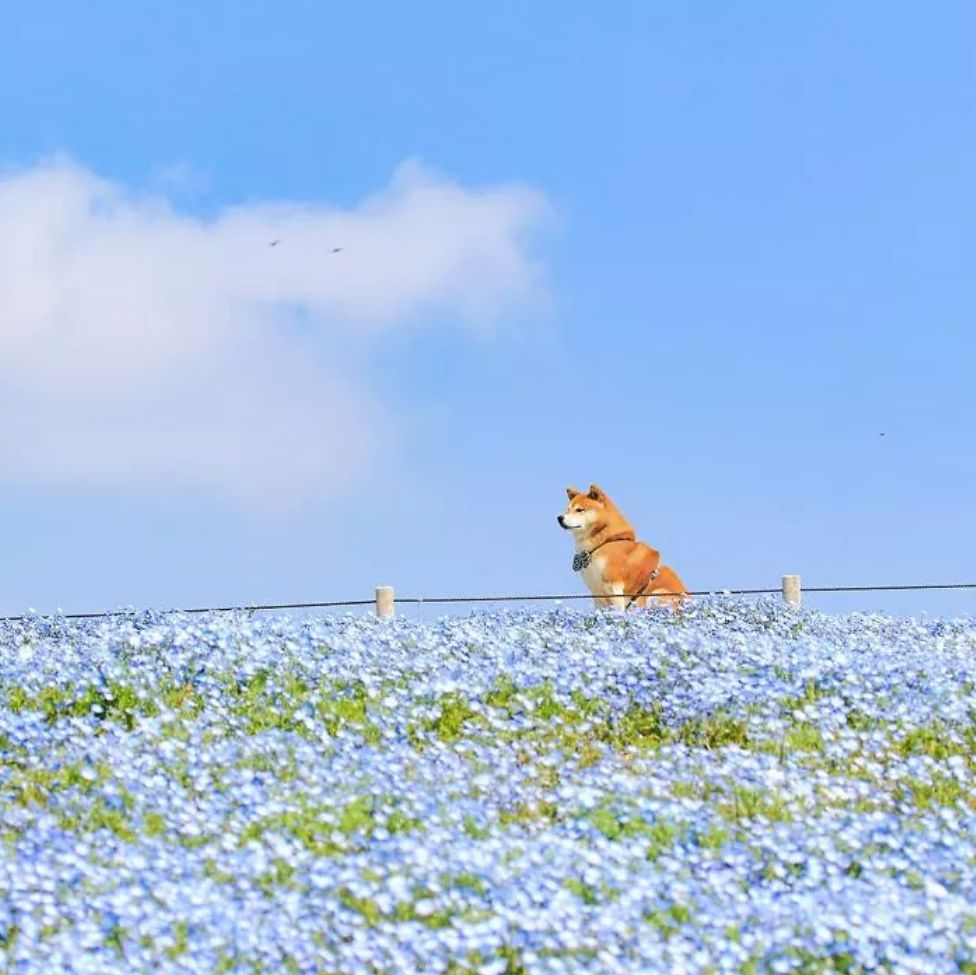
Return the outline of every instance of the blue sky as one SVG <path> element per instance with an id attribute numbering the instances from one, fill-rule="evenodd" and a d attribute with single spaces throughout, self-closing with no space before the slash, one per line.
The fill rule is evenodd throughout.
<path id="1" fill-rule="evenodd" d="M 570 542 L 554 523 L 566 484 L 600 483 L 693 588 L 776 585 L 782 572 L 798 571 L 810 585 L 976 580 L 976 450 L 976 320 L 976 62 L 971 55 L 976 13 L 970 4 L 519 4 L 254 2 L 40 2 L 3 10 L 0 41 L 0 293 L 0 519 L 0 612 L 364 597 L 383 582 L 406 594 L 575 591 Z M 934 613 L 976 610 L 974 593 L 820 599 L 817 605 Z"/>

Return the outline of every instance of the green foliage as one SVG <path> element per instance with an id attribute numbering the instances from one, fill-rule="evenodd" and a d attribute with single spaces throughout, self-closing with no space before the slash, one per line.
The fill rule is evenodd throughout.
<path id="1" fill-rule="evenodd" d="M 666 907 L 645 911 L 644 916 L 645 921 L 657 928 L 665 938 L 669 938 L 678 931 L 681 925 L 687 923 L 691 918 L 691 911 L 685 904 L 674 903 Z"/>
<path id="2" fill-rule="evenodd" d="M 174 944 L 163 951 L 167 958 L 174 960 L 186 953 L 188 947 L 189 933 L 189 925 L 184 921 L 177 921 L 173 926 L 173 930 Z"/>
<path id="3" fill-rule="evenodd" d="M 586 904 L 590 906 L 598 905 L 601 901 L 601 898 L 599 889 L 577 878 L 569 878 L 564 881 L 564 886 L 578 897 Z"/>
<path id="4" fill-rule="evenodd" d="M 717 804 L 717 811 L 725 818 L 732 821 L 760 818 L 761 817 L 772 822 L 791 821 L 794 817 L 792 812 L 781 797 L 767 789 L 733 785 L 729 791 L 726 800 Z"/>
<path id="5" fill-rule="evenodd" d="M 280 888 L 287 887 L 293 888 L 297 887 L 293 879 L 297 868 L 280 858 L 275 858 L 272 862 L 271 870 L 256 878 L 255 882 L 258 888 L 269 898 L 273 898 Z"/>
<path id="6" fill-rule="evenodd" d="M 800 722 L 787 730 L 784 739 L 784 748 L 789 751 L 807 751 L 822 752 L 824 748 L 823 736 L 819 728 L 814 724 L 807 722 Z"/>
<path id="7" fill-rule="evenodd" d="M 140 688 L 120 681 L 110 681 L 103 684 L 93 684 L 77 687 L 71 683 L 45 685 L 32 694 L 18 685 L 6 688 L 7 704 L 14 713 L 26 710 L 41 712 L 50 725 L 64 718 L 90 717 L 119 724 L 129 731 L 134 730 L 140 717 L 153 717 L 160 713 L 159 702 L 184 717 L 195 717 L 203 709 L 203 700 L 191 685 L 164 682 L 162 686 Z"/>
<path id="8" fill-rule="evenodd" d="M 368 744 L 377 744 L 382 738 L 380 727 L 370 720 L 367 689 L 361 681 L 352 682 L 338 682 L 334 686 L 321 689 L 315 702 L 315 710 L 318 717 L 324 724 L 327 731 L 333 737 L 345 730 L 352 730 L 361 735 Z"/>
<path id="9" fill-rule="evenodd" d="M 79 804 L 76 812 L 62 815 L 61 824 L 64 829 L 77 833 L 90 833 L 106 830 L 125 842 L 134 842 L 139 838 L 122 811 L 108 804 L 104 798 L 100 797 L 90 804 L 86 803 Z"/>
<path id="10" fill-rule="evenodd" d="M 418 818 L 409 816 L 400 806 L 400 800 L 393 796 L 379 797 L 369 795 L 356 797 L 340 805 L 309 805 L 299 799 L 296 808 L 252 822 L 241 834 L 239 840 L 239 846 L 261 839 L 266 833 L 278 833 L 290 836 L 308 850 L 319 856 L 333 856 L 346 851 L 346 844 L 335 840 L 332 834 L 339 833 L 346 837 L 360 836 L 369 839 L 380 825 L 392 833 L 402 833 L 424 829 L 423 824 Z"/>
<path id="11" fill-rule="evenodd" d="M 490 834 L 490 830 L 486 827 L 480 826 L 475 818 L 470 814 L 466 814 L 463 821 L 462 827 L 468 836 L 475 839 L 486 839 Z"/>
<path id="12" fill-rule="evenodd" d="M 466 723 L 480 717 L 467 700 L 460 692 L 451 692 L 441 696 L 438 702 L 438 710 L 437 714 L 423 722 L 424 730 L 432 733 L 443 742 L 452 743 L 460 740 L 463 736 Z"/>
<path id="13" fill-rule="evenodd" d="M 750 743 L 747 723 L 740 718 L 719 712 L 704 717 L 691 719 L 680 725 L 676 731 L 669 736 L 674 740 L 691 747 L 713 749 L 727 746 L 748 747 Z"/>

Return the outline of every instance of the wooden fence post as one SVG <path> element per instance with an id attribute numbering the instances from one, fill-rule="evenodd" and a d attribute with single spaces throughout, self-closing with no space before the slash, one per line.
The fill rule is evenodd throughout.
<path id="1" fill-rule="evenodd" d="M 375 591 L 376 605 L 376 616 L 382 619 L 392 618 L 394 614 L 394 589 L 390 586 L 378 586 Z"/>
<path id="2" fill-rule="evenodd" d="M 784 601 L 790 608 L 800 608 L 802 600 L 801 579 L 799 575 L 791 574 L 782 576 L 782 593 Z"/>

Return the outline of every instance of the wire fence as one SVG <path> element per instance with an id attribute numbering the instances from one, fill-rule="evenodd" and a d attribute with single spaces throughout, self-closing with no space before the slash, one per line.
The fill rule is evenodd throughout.
<path id="1" fill-rule="evenodd" d="M 562 602 L 594 599 L 592 593 L 574 593 L 570 594 L 517 594 L 396 597 L 396 604 L 417 606 L 438 605 L 528 602 Z M 233 612 L 257 612 L 372 607 L 377 605 L 376 599 L 346 599 L 340 600 L 279 603 L 226 605 L 163 610 L 158 612 L 197 614 Z M 802 593 L 847 593 L 956 590 L 976 590 L 976 582 L 963 583 L 900 584 L 829 586 L 803 586 Z M 737 588 L 687 591 L 684 595 L 695 597 L 712 597 L 758 595 L 782 595 L 782 588 Z M 113 611 L 47 614 L 62 619 L 80 620 L 87 619 L 101 619 L 136 614 L 136 610 L 121 609 Z M 613 594 L 613 598 L 627 599 L 640 597 L 674 599 L 674 593 Z M 36 618 L 46 614 L 21 614 L 0 617 L 0 622 L 13 622 Z"/>

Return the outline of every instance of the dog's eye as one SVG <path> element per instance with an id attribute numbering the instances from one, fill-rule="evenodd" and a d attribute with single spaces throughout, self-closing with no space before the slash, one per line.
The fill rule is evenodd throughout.
<path id="1" fill-rule="evenodd" d="M 575 508 L 577 509 L 573 509 L 577 512 L 582 513 L 584 509 L 580 508 Z"/>

